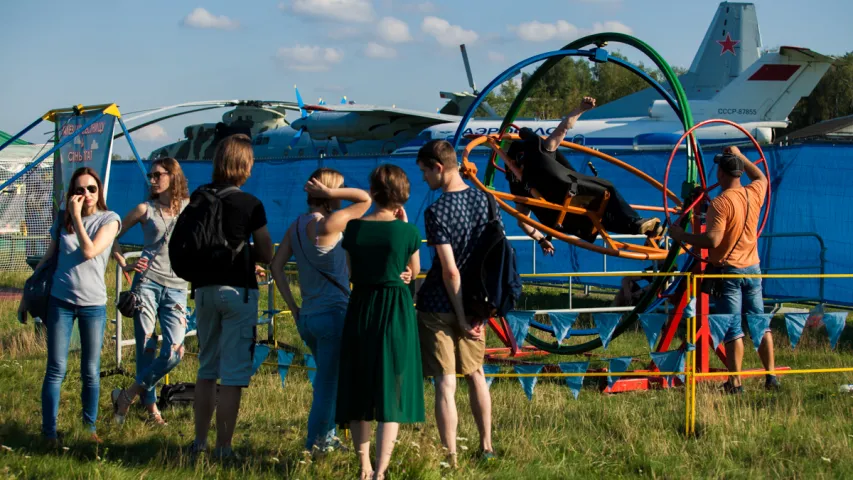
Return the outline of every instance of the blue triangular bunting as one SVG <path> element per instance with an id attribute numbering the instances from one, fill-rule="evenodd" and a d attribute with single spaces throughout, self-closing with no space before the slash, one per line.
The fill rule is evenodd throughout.
<path id="1" fill-rule="evenodd" d="M 632 357 L 619 357 L 615 358 L 609 359 L 609 366 L 608 371 L 614 373 L 618 373 L 625 372 L 632 361 Z M 608 386 L 612 387 L 615 382 L 622 377 L 614 377 L 608 376 Z"/>
<path id="2" fill-rule="evenodd" d="M 650 349 L 654 349 L 654 346 L 668 317 L 666 314 L 639 314 L 639 321 L 648 340 Z"/>
<path id="3" fill-rule="evenodd" d="M 696 299 L 692 297 L 683 310 L 683 316 L 686 320 L 686 318 L 693 318 L 696 313 Z"/>
<path id="4" fill-rule="evenodd" d="M 564 373 L 585 373 L 588 369 L 590 361 L 584 362 L 563 362 L 558 364 L 560 369 Z M 577 400 L 582 386 L 584 377 L 582 376 L 573 376 L 569 377 L 565 377 L 565 381 L 573 396 Z"/>
<path id="5" fill-rule="evenodd" d="M 846 324 L 847 312 L 828 312 L 823 314 L 823 321 L 827 329 L 829 335 L 831 348 L 834 349 Z"/>
<path id="6" fill-rule="evenodd" d="M 623 315 L 619 313 L 597 313 L 592 316 L 600 336 L 604 349 L 607 349 L 613 334 Z"/>
<path id="7" fill-rule="evenodd" d="M 316 374 L 316 362 L 314 357 L 310 354 L 304 354 L 305 365 L 307 368 L 306 372 L 309 380 L 313 387 Z"/>
<path id="8" fill-rule="evenodd" d="M 265 345 L 258 344 L 254 346 L 253 358 L 252 375 L 254 375 L 268 356 L 270 350 L 269 346 Z"/>
<path id="9" fill-rule="evenodd" d="M 676 351 L 658 352 L 653 352 L 650 354 L 654 363 L 655 363 L 661 372 L 680 372 L 684 371 L 684 351 L 680 350 L 674 350 Z M 664 377 L 668 385 L 672 386 L 672 375 L 668 375 Z M 679 379 L 684 380 L 684 375 L 678 375 Z"/>
<path id="10" fill-rule="evenodd" d="M 823 317 L 825 312 L 825 308 L 823 304 L 818 304 L 810 310 L 808 316 L 806 323 L 806 328 L 818 328 L 823 325 Z"/>
<path id="11" fill-rule="evenodd" d="M 747 322 L 750 333 L 750 336 L 752 340 L 756 351 L 759 349 L 764 334 L 769 328 L 771 320 L 773 316 L 772 314 L 747 314 Z"/>
<path id="12" fill-rule="evenodd" d="M 277 350 L 278 364 L 278 368 L 279 374 L 281 378 L 282 387 L 286 386 L 285 385 L 285 381 L 289 368 L 292 363 L 294 357 L 294 353 L 287 352 L 283 350 Z"/>
<path id="13" fill-rule="evenodd" d="M 785 316 L 786 327 L 790 343 L 791 343 L 792 349 L 796 347 L 799 342 L 808 319 L 809 315 L 804 313 L 787 313 Z"/>
<path id="14" fill-rule="evenodd" d="M 723 341 L 730 325 L 740 317 L 739 315 L 729 314 L 713 314 L 708 316 L 708 320 L 713 346 L 715 350 L 722 341 Z"/>
<path id="15" fill-rule="evenodd" d="M 486 382 L 488 387 L 490 388 L 492 384 L 496 377 L 488 376 L 489 375 L 497 374 L 501 368 L 497 365 L 485 364 L 483 366 L 484 372 L 487 376 L 486 377 Z"/>
<path id="16" fill-rule="evenodd" d="M 536 383 L 538 379 L 537 377 L 518 377 L 519 380 L 528 400 L 532 400 L 533 392 Z M 514 365 L 513 368 L 516 374 L 538 374 L 542 369 L 544 365 Z"/>
<path id="17" fill-rule="evenodd" d="M 568 336 L 570 336 L 570 331 L 579 314 L 575 312 L 570 313 L 566 312 L 555 312 L 553 313 L 549 313 L 549 318 L 554 329 L 556 341 L 558 345 Z"/>
<path id="18" fill-rule="evenodd" d="M 506 319 L 509 325 L 518 347 L 521 348 L 523 342 L 526 338 L 530 323 L 534 317 L 534 312 L 518 312 L 512 311 L 507 314 Z"/>

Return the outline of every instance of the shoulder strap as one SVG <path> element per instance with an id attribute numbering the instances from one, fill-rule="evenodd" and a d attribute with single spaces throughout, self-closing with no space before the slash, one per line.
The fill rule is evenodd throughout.
<path id="1" fill-rule="evenodd" d="M 729 258 L 738 245 L 748 225 L 749 217 L 750 205 L 748 191 L 745 187 L 744 190 L 746 197 L 746 208 L 744 224 L 736 242 L 729 252 L 721 262 L 722 267 L 726 265 Z"/>
<path id="2" fill-rule="evenodd" d="M 296 219 L 296 227 L 294 233 L 297 238 L 297 242 L 304 258 L 306 262 L 325 278 L 349 298 L 350 295 L 349 290 L 338 282 L 335 278 L 321 269 L 311 262 L 304 249 L 301 238 L 299 225 L 301 216 Z"/>
<path id="3" fill-rule="evenodd" d="M 215 195 L 219 198 L 221 199 L 239 191 L 241 190 L 238 187 L 234 186 L 228 186 L 228 187 L 220 189 L 215 191 Z"/>

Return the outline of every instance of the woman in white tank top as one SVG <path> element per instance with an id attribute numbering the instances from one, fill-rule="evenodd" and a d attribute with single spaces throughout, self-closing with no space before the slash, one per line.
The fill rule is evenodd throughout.
<path id="1" fill-rule="evenodd" d="M 308 422 L 306 449 L 310 451 L 316 446 L 320 451 L 334 446 L 335 429 L 334 425 L 335 403 L 337 392 L 341 336 L 349 295 L 349 278 L 345 253 L 341 246 L 342 233 L 350 220 L 359 218 L 366 213 L 371 203 L 371 198 L 367 191 L 344 187 L 344 176 L 339 171 L 321 167 L 311 175 L 305 186 L 309 208 L 308 213 L 300 216 L 291 224 L 283 238 L 271 264 L 271 272 L 279 291 L 293 314 L 299 333 L 316 359 L 317 370 L 314 383 L 314 396 Z M 284 271 L 285 264 L 295 255 L 302 301 L 301 307 L 297 304 Z M 345 208 L 340 208 L 343 200 L 353 203 Z"/>

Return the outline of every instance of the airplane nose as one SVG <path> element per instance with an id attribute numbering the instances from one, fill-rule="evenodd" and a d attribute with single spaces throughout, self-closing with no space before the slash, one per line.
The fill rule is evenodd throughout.
<path id="1" fill-rule="evenodd" d="M 298 130 L 303 129 L 303 128 L 307 130 L 307 123 L 306 119 L 302 118 L 300 118 L 290 123 L 292 128 Z"/>

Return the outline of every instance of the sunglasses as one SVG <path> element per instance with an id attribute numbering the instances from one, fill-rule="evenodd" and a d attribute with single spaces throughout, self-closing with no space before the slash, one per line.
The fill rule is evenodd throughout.
<path id="1" fill-rule="evenodd" d="M 162 175 L 168 175 L 168 172 L 151 172 L 153 173 L 149 173 L 146 175 L 149 181 L 150 180 L 159 181 Z"/>
<path id="2" fill-rule="evenodd" d="M 95 185 L 89 185 L 85 187 L 76 187 L 74 190 L 74 194 L 77 195 L 85 195 L 87 189 L 89 193 L 94 194 L 98 192 L 98 187 Z"/>

